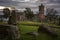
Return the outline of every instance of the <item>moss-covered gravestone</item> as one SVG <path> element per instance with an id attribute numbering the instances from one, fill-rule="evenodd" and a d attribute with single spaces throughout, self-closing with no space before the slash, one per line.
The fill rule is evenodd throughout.
<path id="1" fill-rule="evenodd" d="M 18 28 L 16 27 L 18 26 L 8 25 L 0 25 L 0 40 L 6 40 L 4 39 L 9 40 L 18 40 L 20 37 L 20 33 Z"/>
<path id="2" fill-rule="evenodd" d="M 45 27 L 45 25 L 40 25 L 38 29 L 38 33 L 42 33 L 41 32 L 46 34 L 54 38 L 56 38 L 58 36 L 57 33 L 50 29 L 50 27 L 48 26 Z"/>
<path id="3" fill-rule="evenodd" d="M 17 15 L 16 17 L 16 11 L 14 10 L 12 10 L 12 12 L 10 16 L 9 17 L 8 24 L 13 24 L 11 25 L 16 24 L 17 18 L 16 19 Z"/>
<path id="4" fill-rule="evenodd" d="M 8 16 L 6 18 L 9 18 L 9 20 L 8 20 L 8 25 L 0 25 L 0 40 L 5 40 L 6 39 L 6 40 L 18 40 L 20 38 L 20 33 L 18 27 L 16 26 L 16 21 L 18 21 L 16 20 L 16 11 L 15 8 L 11 8 L 12 10 L 9 10 L 9 8 L 6 8 L 3 10 L 3 12 L 5 14 L 5 16 Z M 7 15 L 6 15 L 7 14 Z M 8 15 L 9 14 L 9 15 Z"/>

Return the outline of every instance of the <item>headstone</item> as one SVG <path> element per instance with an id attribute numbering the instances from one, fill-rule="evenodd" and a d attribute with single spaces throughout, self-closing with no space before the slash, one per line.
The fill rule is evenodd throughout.
<path id="1" fill-rule="evenodd" d="M 40 25 L 42 26 L 39 26 L 38 31 L 39 34 L 41 32 L 46 34 L 50 36 L 55 38 L 56 37 L 58 36 L 57 33 L 52 30 L 48 29 L 50 28 L 46 26 L 45 28 L 44 25 Z"/>
<path id="2" fill-rule="evenodd" d="M 11 25 L 16 24 L 17 20 L 16 10 L 12 10 L 12 12 L 10 16 L 9 17 L 8 24 Z"/>
<path id="3" fill-rule="evenodd" d="M 0 40 L 2 40 L 6 38 L 12 38 L 11 39 L 12 40 L 16 40 L 20 38 L 20 34 L 19 30 L 17 26 L 9 25 L 0 25 Z M 9 39 L 8 39 L 8 40 L 9 40 Z"/>
<path id="4" fill-rule="evenodd" d="M 38 33 L 41 32 L 47 32 L 47 28 L 46 28 L 42 25 L 40 25 L 38 29 Z"/>

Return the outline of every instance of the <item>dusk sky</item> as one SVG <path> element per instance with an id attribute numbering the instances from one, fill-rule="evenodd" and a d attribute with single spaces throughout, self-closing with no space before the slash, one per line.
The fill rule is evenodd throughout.
<path id="1" fill-rule="evenodd" d="M 0 6 L 12 6 L 17 8 L 23 10 L 27 7 L 30 7 L 33 11 L 37 12 L 38 11 L 38 7 L 42 2 L 45 6 L 45 8 L 53 8 L 59 11 L 57 12 L 60 12 L 60 0 L 0 0 Z"/>

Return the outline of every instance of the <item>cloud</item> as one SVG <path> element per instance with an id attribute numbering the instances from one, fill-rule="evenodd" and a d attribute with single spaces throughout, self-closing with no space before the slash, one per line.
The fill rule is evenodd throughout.
<path id="1" fill-rule="evenodd" d="M 38 11 L 38 7 L 42 2 L 44 4 L 46 8 L 54 8 L 58 10 L 60 10 L 60 0 L 5 0 L 7 1 L 3 0 L 0 0 L 0 6 L 14 6 L 19 9 L 26 9 L 24 8 L 29 7 L 34 11 Z"/>
<path id="2" fill-rule="evenodd" d="M 34 3 L 39 0 L 14 0 L 12 1 L 23 2 Z"/>
<path id="3" fill-rule="evenodd" d="M 50 0 L 50 2 L 55 3 L 60 3 L 60 0 Z"/>
<path id="4" fill-rule="evenodd" d="M 0 6 L 17 6 L 18 2 L 10 0 L 5 0 L 7 1 L 3 0 L 0 0 Z"/>

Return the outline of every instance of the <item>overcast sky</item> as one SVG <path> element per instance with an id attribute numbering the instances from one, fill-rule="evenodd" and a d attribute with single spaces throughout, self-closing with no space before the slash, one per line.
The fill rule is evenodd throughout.
<path id="1" fill-rule="evenodd" d="M 59 11 L 57 12 L 60 12 L 60 0 L 0 0 L 0 6 L 14 6 L 19 9 L 23 9 L 27 7 L 30 7 L 32 10 L 37 12 L 38 11 L 38 7 L 42 2 L 44 4 L 46 8 L 54 8 Z"/>

